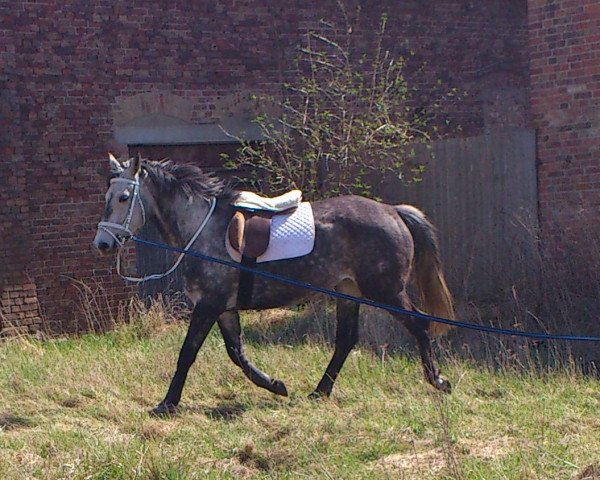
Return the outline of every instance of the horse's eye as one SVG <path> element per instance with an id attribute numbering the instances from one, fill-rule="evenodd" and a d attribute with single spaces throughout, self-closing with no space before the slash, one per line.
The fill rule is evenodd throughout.
<path id="1" fill-rule="evenodd" d="M 126 192 L 122 194 L 121 195 L 119 198 L 119 202 L 125 202 L 129 199 L 129 195 L 130 196 L 128 192 Z"/>

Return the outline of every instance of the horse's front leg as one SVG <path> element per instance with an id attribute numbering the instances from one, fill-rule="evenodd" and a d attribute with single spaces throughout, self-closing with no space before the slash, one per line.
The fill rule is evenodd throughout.
<path id="1" fill-rule="evenodd" d="M 158 404 L 150 413 L 156 415 L 165 415 L 174 413 L 179 402 L 189 369 L 195 360 L 198 352 L 213 325 L 222 311 L 216 311 L 207 305 L 198 303 L 193 310 L 190 324 L 186 336 L 179 354 L 176 371 L 171 382 L 167 393 L 163 401 Z"/>
<path id="2" fill-rule="evenodd" d="M 226 311 L 219 318 L 218 323 L 224 339 L 228 355 L 235 365 L 241 368 L 245 375 L 256 385 L 278 395 L 287 396 L 287 389 L 282 381 L 272 379 L 266 374 L 253 365 L 247 358 L 244 352 L 241 336 L 241 329 L 238 311 Z"/>

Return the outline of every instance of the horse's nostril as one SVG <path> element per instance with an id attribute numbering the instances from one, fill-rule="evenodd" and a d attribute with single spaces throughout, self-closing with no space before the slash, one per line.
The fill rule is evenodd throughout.
<path id="1" fill-rule="evenodd" d="M 100 242 L 99 241 L 97 248 L 101 251 L 107 251 L 110 247 L 110 245 L 106 242 L 102 242 L 104 241 Z"/>

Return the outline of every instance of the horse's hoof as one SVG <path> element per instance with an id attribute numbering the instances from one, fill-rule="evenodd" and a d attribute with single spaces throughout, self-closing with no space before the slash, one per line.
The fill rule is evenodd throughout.
<path id="1" fill-rule="evenodd" d="M 149 411 L 149 415 L 156 417 L 166 417 L 173 416 L 176 412 L 177 408 L 174 404 L 169 404 L 162 402 L 153 409 Z"/>
<path id="2" fill-rule="evenodd" d="M 315 401 L 324 400 L 328 398 L 329 394 L 322 392 L 316 391 L 311 392 L 308 396 L 309 399 Z"/>
<path id="3" fill-rule="evenodd" d="M 273 380 L 271 383 L 271 391 L 275 394 L 286 397 L 288 396 L 288 392 L 286 387 L 284 383 L 282 381 L 278 380 Z"/>
<path id="4" fill-rule="evenodd" d="M 434 387 L 437 389 L 443 392 L 448 394 L 452 392 L 452 387 L 450 382 L 446 379 L 440 376 L 435 380 Z"/>

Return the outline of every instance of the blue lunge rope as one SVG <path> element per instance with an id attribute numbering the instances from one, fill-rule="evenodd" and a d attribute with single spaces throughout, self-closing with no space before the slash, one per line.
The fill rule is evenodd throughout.
<path id="1" fill-rule="evenodd" d="M 385 310 L 389 312 L 405 315 L 424 320 L 445 324 L 452 326 L 481 332 L 529 338 L 543 340 L 558 340 L 592 342 L 600 342 L 600 337 L 572 335 L 558 335 L 524 331 L 480 325 L 437 317 L 426 314 L 372 301 L 365 298 L 357 297 L 296 280 L 250 267 L 235 262 L 217 258 L 191 250 L 186 250 L 165 244 L 143 239 L 133 236 L 133 240 L 138 243 L 177 253 L 184 253 L 190 256 L 255 274 L 279 282 L 324 294 L 332 297 L 351 301 Z"/>

